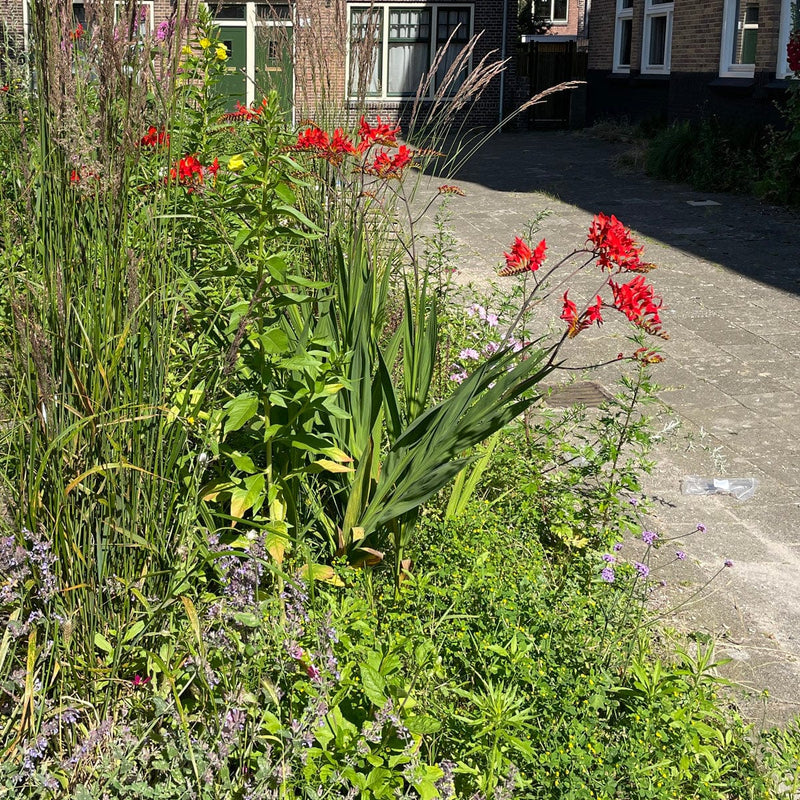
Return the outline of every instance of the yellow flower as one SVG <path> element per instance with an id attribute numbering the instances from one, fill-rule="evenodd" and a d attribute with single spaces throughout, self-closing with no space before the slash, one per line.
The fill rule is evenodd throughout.
<path id="1" fill-rule="evenodd" d="M 215 54 L 217 60 L 221 61 L 225 61 L 228 57 L 226 45 L 222 44 L 217 46 Z"/>
<path id="2" fill-rule="evenodd" d="M 192 54 L 192 50 L 190 46 L 186 45 L 182 46 L 182 51 L 181 51 L 183 55 L 190 55 Z"/>
<path id="3" fill-rule="evenodd" d="M 238 154 L 231 157 L 228 163 L 228 169 L 232 171 L 237 171 L 243 169 L 245 165 L 244 157 Z"/>
<path id="4" fill-rule="evenodd" d="M 199 42 L 199 44 L 202 48 L 204 50 L 208 49 L 212 44 L 211 40 L 206 37 L 203 37 Z"/>

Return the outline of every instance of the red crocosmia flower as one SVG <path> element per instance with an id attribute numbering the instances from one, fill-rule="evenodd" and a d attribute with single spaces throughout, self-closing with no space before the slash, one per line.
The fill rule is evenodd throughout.
<path id="1" fill-rule="evenodd" d="M 588 326 L 596 322 L 599 326 L 603 322 L 602 313 L 602 298 L 597 294 L 595 304 L 588 307 L 585 313 Z"/>
<path id="2" fill-rule="evenodd" d="M 455 185 L 443 185 L 438 187 L 438 194 L 452 194 L 464 197 L 467 194 L 461 188 Z"/>
<path id="3" fill-rule="evenodd" d="M 603 323 L 602 312 L 602 300 L 599 294 L 596 298 L 596 302 L 585 310 L 582 314 L 578 315 L 576 304 L 569 299 L 567 290 L 563 297 L 563 304 L 561 318 L 568 323 L 568 334 L 569 338 L 574 338 L 579 333 L 589 327 L 595 322 L 599 325 Z"/>
<path id="4" fill-rule="evenodd" d="M 77 170 L 73 169 L 70 174 L 70 182 L 73 183 L 78 183 L 80 180 L 80 174 Z"/>
<path id="5" fill-rule="evenodd" d="M 69 37 L 72 42 L 79 40 L 83 36 L 84 30 L 83 24 L 79 23 L 76 28 L 70 32 Z"/>
<path id="6" fill-rule="evenodd" d="M 578 315 L 577 314 L 577 307 L 575 303 L 568 298 L 568 289 L 563 296 L 563 306 L 560 318 L 570 323 L 570 326 L 577 322 Z"/>
<path id="7" fill-rule="evenodd" d="M 632 356 L 634 360 L 644 364 L 653 364 L 662 362 L 665 359 L 661 355 L 645 347 L 641 347 L 634 352 Z"/>
<path id="8" fill-rule="evenodd" d="M 394 156 L 390 156 L 387 150 L 381 151 L 375 157 L 372 164 L 368 167 L 364 168 L 365 173 L 377 176 L 383 178 L 399 177 L 404 169 L 411 163 L 413 156 L 413 152 L 406 146 L 402 144 Z"/>
<path id="9" fill-rule="evenodd" d="M 267 105 L 267 99 L 263 98 L 259 106 L 247 106 L 236 100 L 236 106 L 235 111 L 223 114 L 222 120 L 227 121 L 239 121 L 250 122 L 259 119 L 262 115 Z"/>
<path id="10" fill-rule="evenodd" d="M 330 144 L 330 150 L 333 155 L 357 155 L 357 149 L 347 135 L 338 127 L 332 136 Z"/>
<path id="11" fill-rule="evenodd" d="M 357 148 L 359 152 L 363 153 L 373 145 L 382 145 L 390 147 L 397 147 L 397 136 L 400 132 L 400 126 L 393 128 L 387 123 L 382 122 L 381 117 L 377 116 L 376 126 L 372 126 L 367 122 L 364 116 L 361 116 L 359 131 L 360 142 Z"/>
<path id="12" fill-rule="evenodd" d="M 543 238 L 532 252 L 526 243 L 520 237 L 516 237 L 510 253 L 504 253 L 506 264 L 499 272 L 499 276 L 503 277 L 515 275 L 527 271 L 537 271 L 544 261 L 547 245 Z"/>
<path id="13" fill-rule="evenodd" d="M 298 135 L 296 148 L 300 150 L 309 150 L 313 151 L 328 150 L 330 143 L 328 134 L 324 131 L 316 127 L 310 127 Z"/>
<path id="14" fill-rule="evenodd" d="M 800 73 L 800 30 L 796 30 L 791 33 L 789 41 L 787 45 L 787 54 L 789 69 L 796 73 Z"/>
<path id="15" fill-rule="evenodd" d="M 217 158 L 209 167 L 204 167 L 198 158 L 194 155 L 188 155 L 183 157 L 174 165 L 170 169 L 169 174 L 164 182 L 176 181 L 187 187 L 187 191 L 191 193 L 195 191 L 199 185 L 203 184 L 205 171 L 215 176 L 219 166 Z"/>
<path id="16" fill-rule="evenodd" d="M 206 168 L 206 172 L 216 178 L 219 168 L 219 161 L 217 157 L 215 157 L 213 162 L 208 166 Z"/>
<path id="17" fill-rule="evenodd" d="M 0 91 L 4 92 L 8 92 L 10 88 L 9 85 L 2 85 L 4 86 L 0 87 Z"/>
<path id="18" fill-rule="evenodd" d="M 655 295 L 653 287 L 645 283 L 644 276 L 640 275 L 625 284 L 619 284 L 609 279 L 609 284 L 613 292 L 614 306 L 624 314 L 630 321 L 649 332 L 667 338 L 660 330 L 661 322 L 659 313 L 662 303 L 662 299 Z"/>
<path id="19" fill-rule="evenodd" d="M 139 144 L 146 147 L 155 148 L 159 146 L 169 146 L 169 134 L 163 129 L 159 130 L 154 126 L 150 126 L 146 134 L 141 139 Z"/>
<path id="20" fill-rule="evenodd" d="M 598 262 L 601 268 L 611 270 L 616 267 L 617 271 L 622 270 L 636 271 L 642 268 L 640 257 L 643 247 L 637 248 L 629 230 L 613 215 L 609 217 L 601 213 L 596 215 L 590 227 L 587 242 L 591 245 L 591 249 L 598 255 Z"/>

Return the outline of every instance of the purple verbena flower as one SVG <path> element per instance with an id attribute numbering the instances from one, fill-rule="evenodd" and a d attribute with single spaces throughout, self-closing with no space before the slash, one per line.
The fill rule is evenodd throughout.
<path id="1" fill-rule="evenodd" d="M 618 542 L 614 544 L 612 548 L 614 552 L 619 552 L 622 550 L 623 546 L 622 542 Z"/>
<path id="2" fill-rule="evenodd" d="M 686 556 L 685 552 L 681 550 L 677 550 L 675 554 L 676 558 L 681 561 L 685 560 Z"/>
<path id="3" fill-rule="evenodd" d="M 734 562 L 730 559 L 726 559 L 724 563 L 724 567 L 728 568 L 732 568 L 734 566 Z"/>
<path id="4" fill-rule="evenodd" d="M 602 555 L 602 560 L 610 564 L 611 564 L 615 563 L 616 559 L 615 558 L 612 554 L 608 553 Z"/>
<path id="5" fill-rule="evenodd" d="M 646 565 L 642 563 L 638 562 L 634 562 L 634 566 L 639 575 L 644 578 L 648 577 L 650 573 L 650 568 Z"/>
<path id="6" fill-rule="evenodd" d="M 705 525 L 699 522 L 696 526 L 696 530 L 701 533 L 706 531 L 707 530 Z"/>
<path id="7" fill-rule="evenodd" d="M 600 572 L 602 580 L 608 583 L 613 583 L 615 579 L 615 575 L 614 570 L 610 567 L 606 567 Z"/>
<path id="8" fill-rule="evenodd" d="M 462 360 L 471 360 L 476 361 L 480 359 L 480 355 L 475 349 L 471 348 L 465 348 L 460 351 L 459 356 Z"/>
<path id="9" fill-rule="evenodd" d="M 642 532 L 641 537 L 642 541 L 646 543 L 649 547 L 650 546 L 654 545 L 658 538 L 658 534 L 652 531 L 647 530 Z"/>

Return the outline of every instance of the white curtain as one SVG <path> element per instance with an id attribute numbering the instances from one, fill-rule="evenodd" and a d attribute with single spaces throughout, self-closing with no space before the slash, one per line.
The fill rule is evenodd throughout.
<path id="1" fill-rule="evenodd" d="M 420 43 L 393 43 L 389 44 L 388 63 L 388 95 L 414 95 L 425 72 L 429 66 L 429 46 L 427 42 Z"/>

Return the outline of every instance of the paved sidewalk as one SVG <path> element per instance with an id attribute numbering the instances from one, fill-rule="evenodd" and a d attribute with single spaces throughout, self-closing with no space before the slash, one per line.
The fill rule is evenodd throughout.
<path id="1" fill-rule="evenodd" d="M 650 277 L 665 301 L 664 323 L 671 336 L 662 349 L 667 358 L 654 375 L 664 388 L 659 397 L 673 410 L 664 412 L 662 424 L 681 423 L 656 454 L 659 462 L 645 489 L 655 501 L 656 527 L 664 537 L 688 534 L 702 521 L 708 531 L 686 539 L 687 561 L 669 566 L 665 602 L 683 602 L 729 558 L 735 567 L 724 570 L 703 595 L 687 604 L 673 619 L 685 631 L 709 631 L 719 636 L 718 655 L 733 659 L 726 671 L 752 691 L 745 711 L 756 723 L 784 720 L 800 712 L 800 214 L 765 206 L 750 198 L 701 193 L 617 169 L 614 164 L 626 146 L 609 144 L 582 133 L 510 133 L 497 137 L 453 180 L 468 193 L 466 198 L 452 198 L 453 223 L 461 257 L 459 280 L 485 286 L 501 263 L 503 253 L 536 213 L 546 208 L 553 213 L 542 222 L 541 235 L 548 239 L 549 259 L 582 243 L 594 212 L 616 213 L 646 247 L 645 257 L 660 267 Z M 742 502 L 728 496 L 691 497 L 680 494 L 680 480 L 683 476 L 754 477 L 760 482 L 753 498 Z M 621 349 L 622 329 L 611 324 L 581 335 L 580 349 L 598 352 L 610 335 L 613 354 Z M 614 374 L 607 371 L 593 377 L 613 390 Z M 765 709 L 758 698 L 764 688 L 771 694 Z"/>

